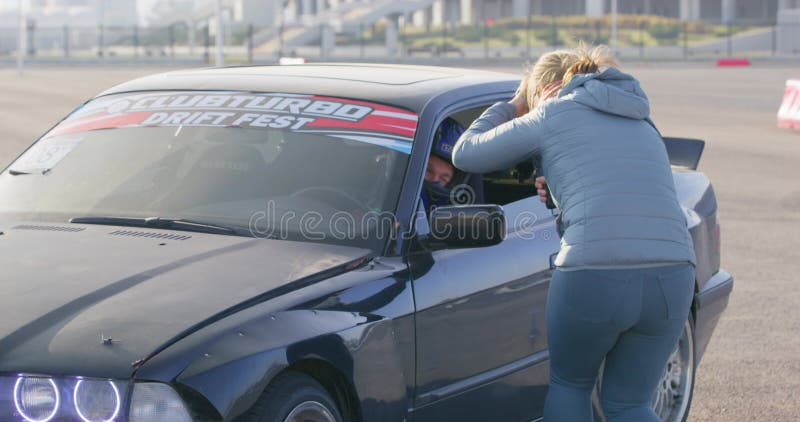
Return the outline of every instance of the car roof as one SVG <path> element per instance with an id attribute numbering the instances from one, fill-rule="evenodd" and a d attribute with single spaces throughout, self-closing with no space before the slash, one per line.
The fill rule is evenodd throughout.
<path id="1" fill-rule="evenodd" d="M 464 87 L 502 82 L 518 83 L 519 77 L 511 74 L 482 70 L 432 66 L 358 63 L 316 63 L 312 64 L 248 66 L 183 70 L 152 75 L 125 82 L 103 92 L 98 96 L 127 92 L 161 90 L 220 90 L 306 94 L 344 97 L 394 105 L 419 113 L 430 99 L 445 92 Z"/>

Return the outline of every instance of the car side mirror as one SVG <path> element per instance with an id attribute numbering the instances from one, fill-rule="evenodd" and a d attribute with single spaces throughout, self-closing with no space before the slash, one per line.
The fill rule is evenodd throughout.
<path id="1" fill-rule="evenodd" d="M 430 214 L 430 233 L 420 239 L 425 247 L 431 250 L 485 247 L 499 244 L 504 239 L 506 231 L 506 219 L 502 207 L 498 205 L 461 205 L 459 206 L 444 206 L 435 208 Z"/>

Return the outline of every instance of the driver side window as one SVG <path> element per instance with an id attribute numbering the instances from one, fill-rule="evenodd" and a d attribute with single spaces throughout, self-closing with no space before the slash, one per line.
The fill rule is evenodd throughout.
<path id="1" fill-rule="evenodd" d="M 528 161 L 519 164 L 515 167 L 495 172 L 473 176 L 480 179 L 481 202 L 489 204 L 505 205 L 536 196 L 537 192 L 533 180 L 533 164 Z M 461 111 L 450 116 L 467 128 L 489 106 L 483 106 Z"/>
<path id="2" fill-rule="evenodd" d="M 534 184 L 533 175 L 534 169 L 531 162 L 524 162 L 519 164 L 512 168 L 503 170 L 483 175 L 484 194 L 487 202 L 500 205 L 505 205 L 538 195 Z"/>
<path id="3" fill-rule="evenodd" d="M 507 229 L 511 232 L 526 229 L 531 225 L 549 224 L 555 220 L 556 212 L 548 209 L 539 199 L 534 182 L 534 165 L 532 159 L 518 164 L 513 167 L 490 173 L 472 175 L 478 180 L 481 191 L 481 203 L 502 205 L 506 215 Z M 461 111 L 450 116 L 467 127 L 479 117 L 489 105 Z"/>

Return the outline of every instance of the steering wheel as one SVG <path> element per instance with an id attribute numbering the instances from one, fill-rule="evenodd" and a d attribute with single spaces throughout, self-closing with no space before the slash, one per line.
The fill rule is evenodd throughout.
<path id="1" fill-rule="evenodd" d="M 365 204 L 348 193 L 337 188 L 325 186 L 311 186 L 299 190 L 289 195 L 290 197 L 303 196 L 308 196 L 322 201 L 332 205 L 338 205 L 331 201 L 330 200 L 330 195 L 317 196 L 308 194 L 315 192 L 320 192 L 326 194 L 334 194 L 340 198 L 344 198 L 352 204 L 354 204 L 360 209 L 364 211 L 368 211 L 371 209 Z"/>

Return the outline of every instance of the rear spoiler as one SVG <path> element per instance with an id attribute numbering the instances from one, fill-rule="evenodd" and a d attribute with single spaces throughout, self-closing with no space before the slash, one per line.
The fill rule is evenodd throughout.
<path id="1" fill-rule="evenodd" d="M 692 170 L 696 170 L 704 149 L 705 141 L 696 139 L 667 137 L 662 137 L 669 157 L 670 165 L 680 167 Z"/>

